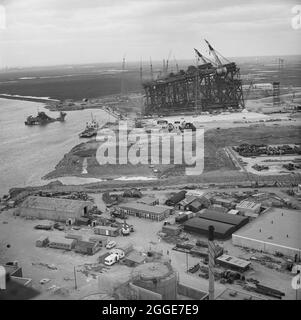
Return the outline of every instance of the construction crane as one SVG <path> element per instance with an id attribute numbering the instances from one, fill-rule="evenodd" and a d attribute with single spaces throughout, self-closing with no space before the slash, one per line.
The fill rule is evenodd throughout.
<path id="1" fill-rule="evenodd" d="M 195 48 L 194 49 L 196 54 L 199 59 L 201 59 L 204 64 L 207 64 L 208 62 L 202 54 Z"/>
<path id="2" fill-rule="evenodd" d="M 205 41 L 207 44 L 209 48 L 211 54 L 213 55 L 218 66 L 222 67 L 223 65 L 216 52 L 209 42 L 205 39 Z"/>
<path id="3" fill-rule="evenodd" d="M 150 71 L 151 79 L 153 82 L 153 68 L 152 63 L 152 59 L 150 56 Z"/>
<path id="4" fill-rule="evenodd" d="M 172 50 L 170 50 L 169 53 L 166 63 L 166 67 L 165 74 L 169 73 L 168 72 L 169 62 L 171 56 Z"/>

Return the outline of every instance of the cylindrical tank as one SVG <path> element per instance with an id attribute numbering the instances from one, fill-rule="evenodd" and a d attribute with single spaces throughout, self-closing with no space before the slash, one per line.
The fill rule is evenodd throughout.
<path id="1" fill-rule="evenodd" d="M 177 298 L 177 275 L 169 263 L 155 262 L 150 262 L 137 266 L 133 271 L 133 284 L 154 292 L 161 294 L 163 300 L 173 300 Z"/>

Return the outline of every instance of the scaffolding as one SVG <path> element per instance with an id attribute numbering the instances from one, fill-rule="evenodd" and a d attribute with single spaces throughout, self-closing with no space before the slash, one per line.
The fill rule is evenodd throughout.
<path id="1" fill-rule="evenodd" d="M 209 111 L 213 109 L 244 109 L 244 103 L 242 87 L 240 76 L 240 71 L 234 62 L 223 65 L 223 68 L 217 68 L 210 63 L 194 66 L 189 66 L 186 72 L 182 70 L 176 74 L 171 73 L 168 77 L 163 78 L 153 81 L 144 82 L 143 85 L 145 92 L 145 110 L 146 114 L 163 114 L 172 111 L 189 111 L 196 112 Z"/>
<path id="2" fill-rule="evenodd" d="M 273 107 L 279 107 L 280 105 L 280 82 L 273 82 Z"/>

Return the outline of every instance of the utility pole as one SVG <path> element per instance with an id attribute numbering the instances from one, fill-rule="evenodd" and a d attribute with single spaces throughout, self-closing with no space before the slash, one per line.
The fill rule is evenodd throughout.
<path id="1" fill-rule="evenodd" d="M 77 290 L 77 284 L 76 273 L 76 269 L 74 265 L 74 276 L 75 286 L 75 290 Z"/>
<path id="2" fill-rule="evenodd" d="M 209 300 L 214 300 L 214 271 L 215 259 L 214 240 L 214 228 L 213 226 L 209 226 L 208 231 L 208 248 L 209 262 L 208 267 L 209 265 Z"/>
<path id="3" fill-rule="evenodd" d="M 153 73 L 152 59 L 150 56 L 150 69 L 151 81 L 153 81 L 154 80 Z"/>

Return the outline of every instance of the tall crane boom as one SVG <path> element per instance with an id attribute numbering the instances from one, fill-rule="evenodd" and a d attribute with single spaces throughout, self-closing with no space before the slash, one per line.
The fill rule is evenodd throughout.
<path id="1" fill-rule="evenodd" d="M 205 41 L 207 44 L 209 48 L 210 52 L 211 53 L 212 53 L 214 57 L 216 62 L 218 65 L 218 66 L 222 66 L 223 65 L 221 61 L 216 53 L 214 49 L 206 39 L 205 40 Z"/>
<path id="2" fill-rule="evenodd" d="M 195 48 L 194 47 L 195 52 L 199 59 L 200 58 L 204 64 L 209 63 L 207 61 L 201 53 Z"/>

